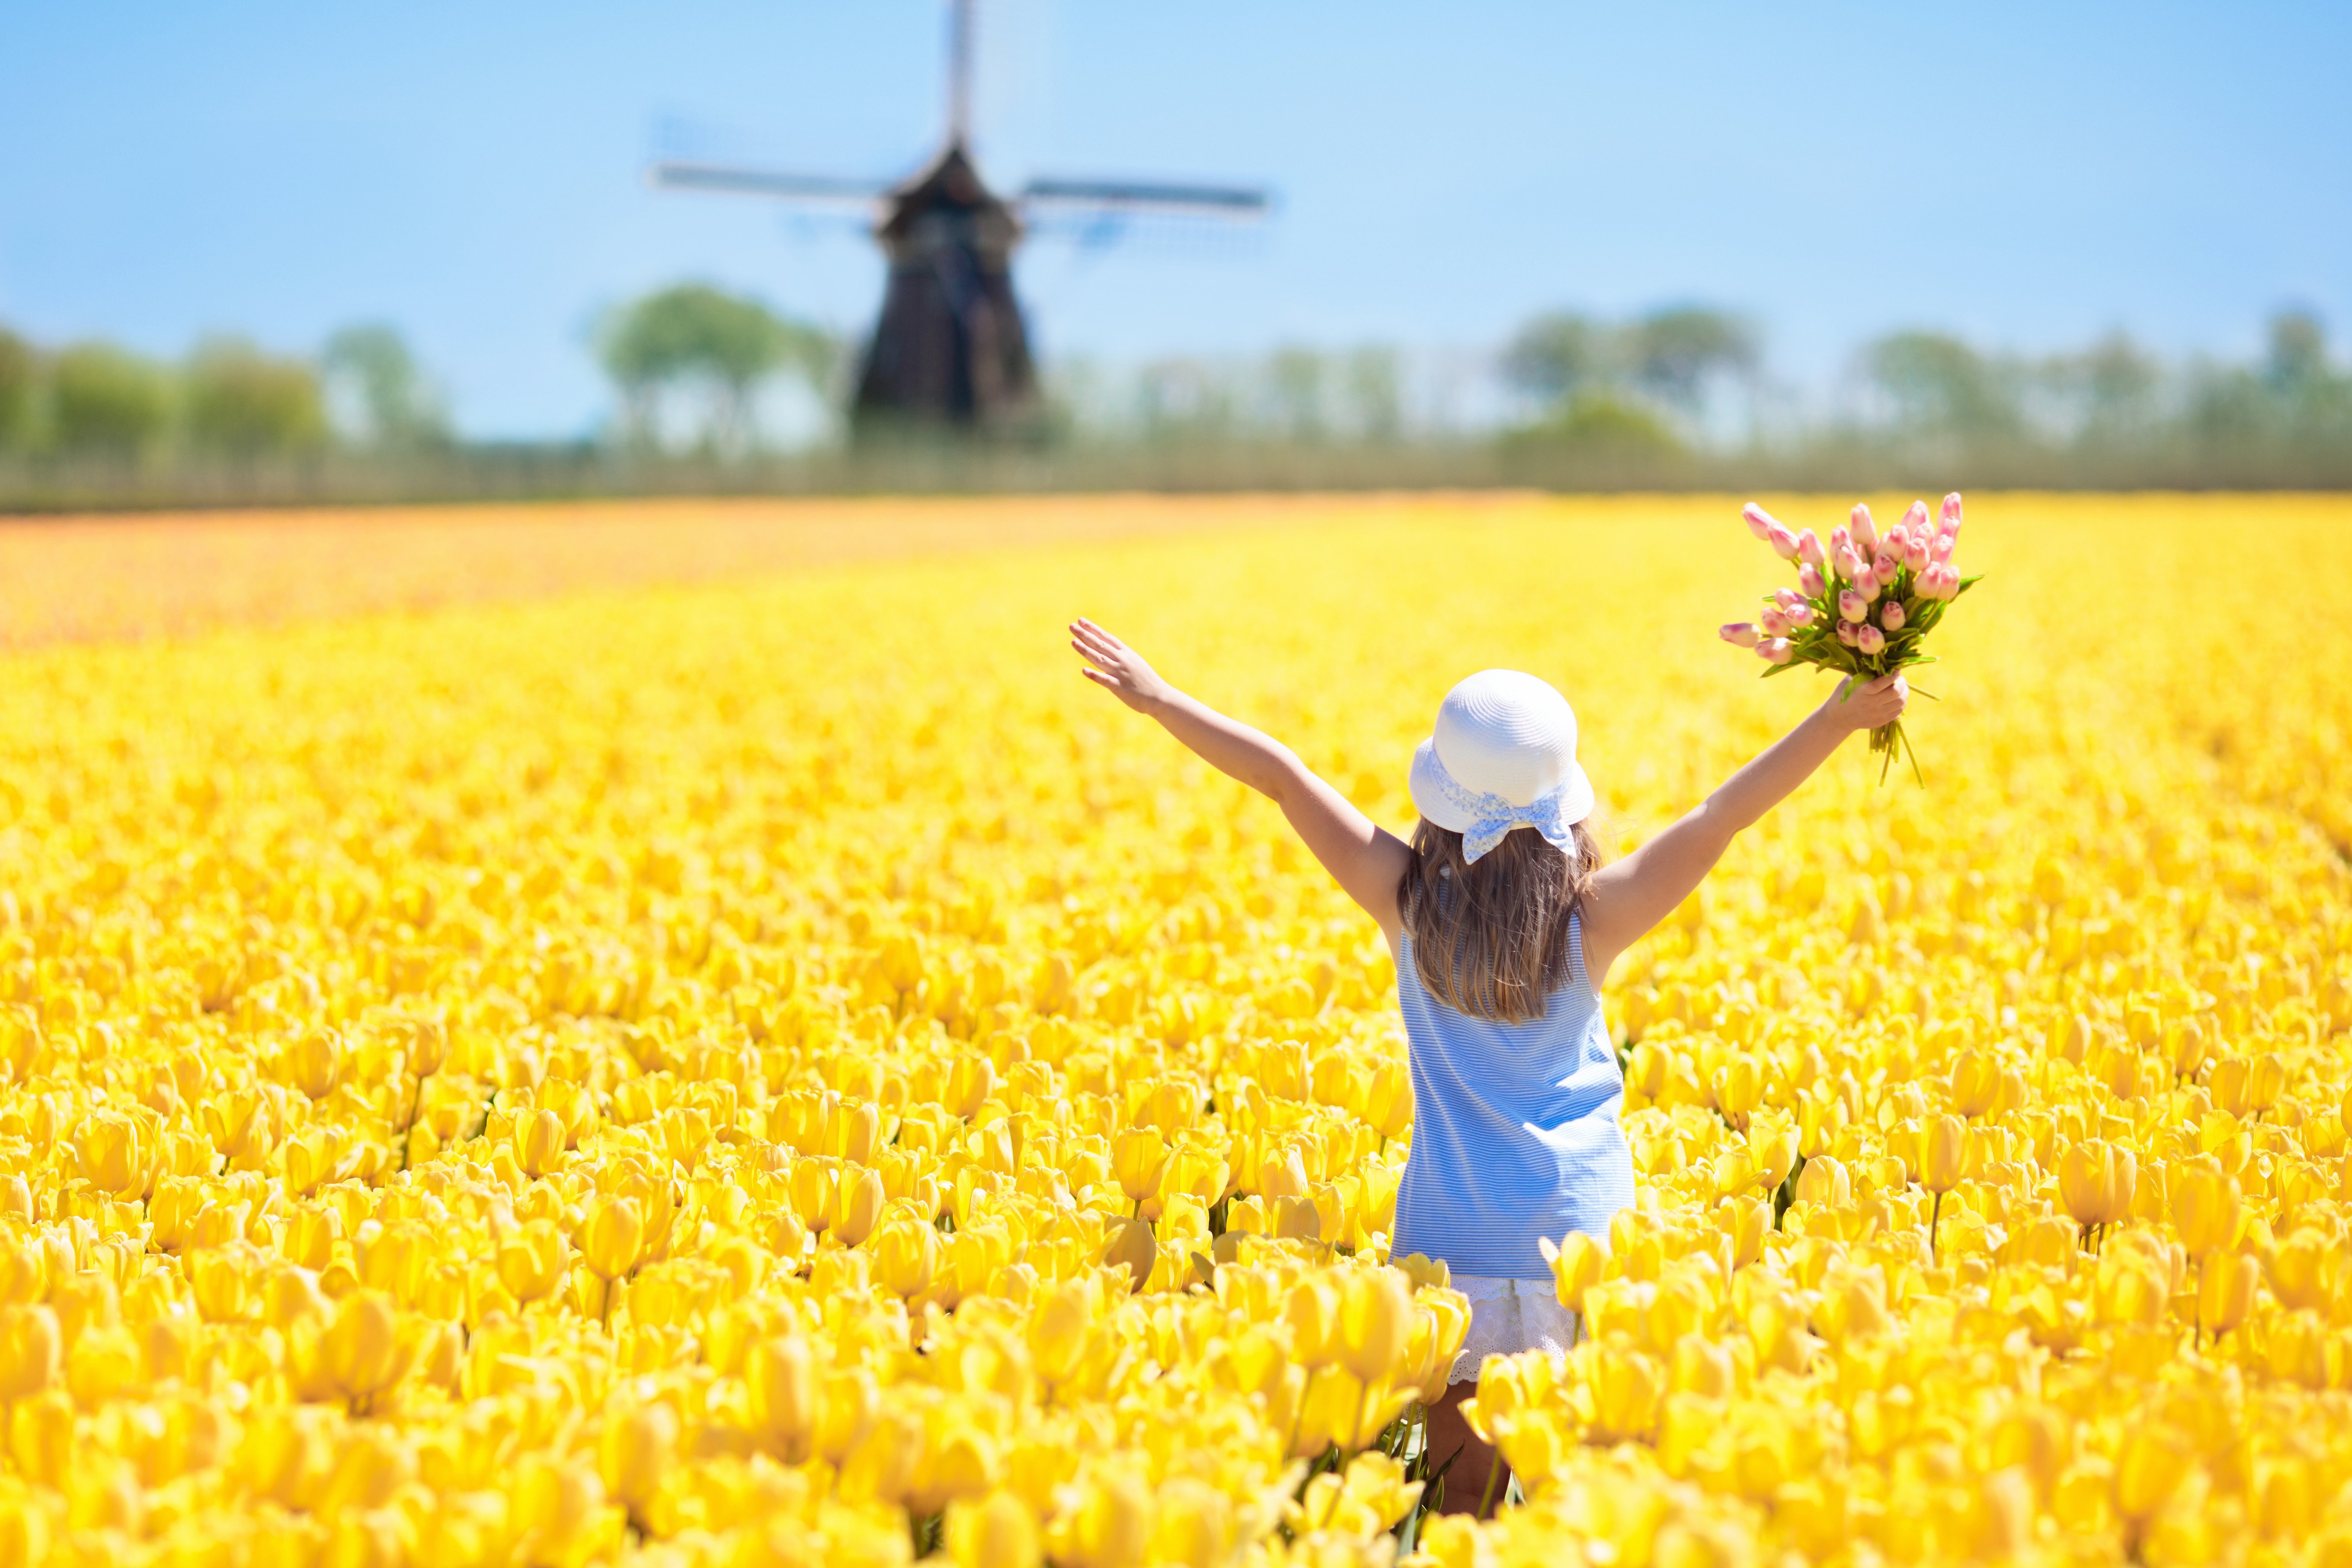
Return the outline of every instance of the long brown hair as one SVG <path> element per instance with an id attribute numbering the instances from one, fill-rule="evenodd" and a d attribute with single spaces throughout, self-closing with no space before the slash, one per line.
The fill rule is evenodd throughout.
<path id="1" fill-rule="evenodd" d="M 1399 884 L 1399 907 L 1418 977 L 1430 994 L 1469 1016 L 1514 1024 L 1543 1017 L 1549 995 L 1565 983 L 1570 972 L 1570 919 L 1584 900 L 1601 862 L 1600 844 L 1583 822 L 1574 826 L 1572 852 L 1559 849 L 1530 827 L 1516 828 L 1475 864 L 1465 861 L 1462 834 L 1437 827 L 1424 818 L 1414 831 L 1412 860 Z"/>

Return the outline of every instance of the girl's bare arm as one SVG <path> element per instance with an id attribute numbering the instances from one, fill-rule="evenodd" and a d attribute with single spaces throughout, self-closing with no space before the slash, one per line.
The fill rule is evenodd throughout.
<path id="1" fill-rule="evenodd" d="M 1152 718 L 1212 766 L 1276 801 L 1303 842 L 1351 898 L 1390 932 L 1397 927 L 1397 889 L 1411 857 L 1406 844 L 1375 824 L 1283 744 L 1182 693 L 1157 675 L 1141 657 L 1092 621 L 1082 619 L 1070 625 L 1073 648 L 1087 661 L 1081 673 L 1135 710 Z"/>
<path id="2" fill-rule="evenodd" d="M 1907 684 L 1900 675 L 1878 678 L 1846 697 L 1846 684 L 1804 721 L 1737 772 L 1703 803 L 1634 852 L 1596 874 L 1582 924 L 1587 966 L 1596 988 L 1617 956 L 1672 911 L 1712 869 L 1733 838 L 1796 789 L 1855 731 L 1888 723 L 1900 715 L 1907 699 Z"/>

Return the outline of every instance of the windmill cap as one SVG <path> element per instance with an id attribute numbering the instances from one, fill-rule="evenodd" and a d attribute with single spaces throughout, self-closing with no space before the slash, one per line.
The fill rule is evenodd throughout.
<path id="1" fill-rule="evenodd" d="M 1528 808 L 1544 802 L 1557 823 L 1571 826 L 1591 815 L 1593 789 L 1576 758 L 1578 727 L 1573 710 L 1556 688 L 1532 674 L 1493 668 L 1468 677 L 1451 689 L 1441 704 L 1431 740 L 1420 749 L 1411 780 L 1411 794 L 1422 815 L 1440 828 L 1468 833 L 1483 815 L 1475 797 L 1495 797 L 1491 804 Z"/>

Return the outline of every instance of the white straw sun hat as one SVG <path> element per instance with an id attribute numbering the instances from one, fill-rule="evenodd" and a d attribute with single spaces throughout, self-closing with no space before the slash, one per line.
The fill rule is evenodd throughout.
<path id="1" fill-rule="evenodd" d="M 1417 749 L 1410 774 L 1410 795 L 1422 816 L 1436 826 L 1463 834 L 1465 861 L 1477 861 L 1515 827 L 1529 826 L 1560 849 L 1572 847 L 1572 827 L 1591 814 L 1595 801 L 1591 783 L 1576 759 L 1577 721 L 1568 702 L 1556 689 L 1534 675 L 1492 668 L 1465 679 L 1451 690 L 1441 704 L 1432 737 Z"/>

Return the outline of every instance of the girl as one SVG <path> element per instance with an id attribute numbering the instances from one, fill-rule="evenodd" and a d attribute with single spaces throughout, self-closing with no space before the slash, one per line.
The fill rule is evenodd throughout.
<path id="1" fill-rule="evenodd" d="M 1570 1348 L 1571 1328 L 1538 1243 L 1575 1230 L 1605 1238 L 1612 1215 L 1633 1200 L 1632 1161 L 1617 1120 L 1623 1087 L 1598 995 L 1612 963 L 1695 889 L 1738 833 L 1793 791 L 1853 732 L 1890 722 L 1904 711 L 1908 687 L 1899 675 L 1839 691 L 1693 810 L 1625 858 L 1604 868 L 1589 826 L 1594 791 L 1576 760 L 1577 721 L 1561 694 L 1534 676 L 1494 669 L 1469 677 L 1449 693 L 1412 763 L 1409 791 L 1422 818 L 1409 845 L 1373 823 L 1282 744 L 1173 689 L 1116 637 L 1083 618 L 1069 627 L 1085 676 L 1153 719 L 1212 765 L 1273 799 L 1315 857 L 1381 928 L 1395 957 L 1415 1106 L 1411 1148 L 1398 1198 L 1391 1254 L 1444 1259 L 1474 1313 L 1448 1394 L 1429 1412 L 1427 1440 L 1433 1475 L 1448 1465 L 1448 1509 L 1462 1512 L 1500 1481 L 1495 1455 L 1459 1415 L 1485 1354 Z"/>

